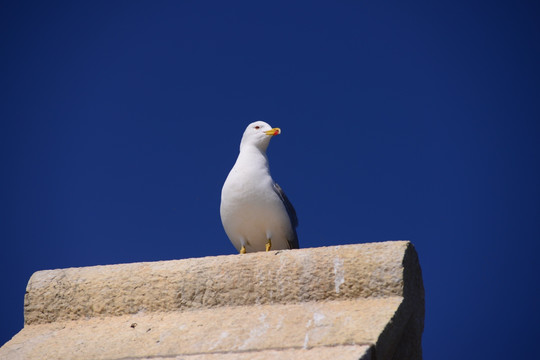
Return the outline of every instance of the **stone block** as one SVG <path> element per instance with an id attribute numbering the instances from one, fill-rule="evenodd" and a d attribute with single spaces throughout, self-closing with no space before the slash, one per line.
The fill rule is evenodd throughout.
<path id="1" fill-rule="evenodd" d="M 0 359 L 244 359 L 421 359 L 421 341 L 424 313 L 424 294 L 420 267 L 414 247 L 407 241 L 387 242 L 178 260 L 40 271 L 33 274 L 28 284 L 25 299 L 25 327 L 0 349 Z"/>

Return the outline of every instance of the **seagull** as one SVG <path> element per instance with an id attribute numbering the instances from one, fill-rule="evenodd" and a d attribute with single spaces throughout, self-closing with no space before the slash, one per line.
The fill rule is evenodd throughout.
<path id="1" fill-rule="evenodd" d="M 291 203 L 281 188 L 271 177 L 266 150 L 272 137 L 281 133 L 280 128 L 273 128 L 268 124 L 262 121 L 257 121 L 248 125 L 241 140 L 239 155 L 222 188 L 220 212 L 222 223 L 225 231 L 231 242 L 240 253 L 288 249 L 298 249 L 299 245 L 296 230 L 298 223 L 296 213 Z"/>

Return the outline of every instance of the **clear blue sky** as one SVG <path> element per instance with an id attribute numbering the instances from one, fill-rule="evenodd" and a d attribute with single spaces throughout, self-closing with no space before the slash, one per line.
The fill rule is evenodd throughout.
<path id="1" fill-rule="evenodd" d="M 532 358 L 539 321 L 540 160 L 539 133 L 540 111 L 540 4 L 536 1 L 452 1 L 394 1 L 286 2 L 164 1 L 2 1 L 0 10 L 1 94 L 0 117 L 1 194 L 0 203 L 0 344 L 4 343 L 23 327 L 23 299 L 28 278 L 37 270 L 230 254 L 235 253 L 222 228 L 219 216 L 220 189 L 236 158 L 241 134 L 248 123 L 260 119 L 282 129 L 283 133 L 272 140 L 269 151 L 272 172 L 296 208 L 300 223 L 298 231 L 301 248 L 402 239 L 412 240 L 419 254 L 426 288 L 425 359 L 488 358 Z"/>

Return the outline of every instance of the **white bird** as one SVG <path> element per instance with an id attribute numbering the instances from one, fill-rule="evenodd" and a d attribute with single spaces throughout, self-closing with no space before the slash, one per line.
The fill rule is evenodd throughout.
<path id="1" fill-rule="evenodd" d="M 226 233 L 232 243 L 240 253 L 285 249 L 298 249 L 299 245 L 296 230 L 298 223 L 296 213 L 292 205 L 279 185 L 273 181 L 270 173 L 266 150 L 272 137 L 281 133 L 280 128 L 274 128 L 261 120 L 248 125 L 243 135 L 240 146 L 240 153 L 222 188 L 220 212 L 222 223 Z"/>

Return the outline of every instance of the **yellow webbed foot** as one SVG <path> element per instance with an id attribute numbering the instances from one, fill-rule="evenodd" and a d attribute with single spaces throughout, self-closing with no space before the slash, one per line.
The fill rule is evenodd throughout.
<path id="1" fill-rule="evenodd" d="M 271 239 L 268 239 L 267 243 L 266 244 L 266 250 L 267 252 L 271 250 Z"/>
<path id="2" fill-rule="evenodd" d="M 240 250 L 240 254 L 246 254 L 246 250 L 245 246 L 242 246 Z"/>

